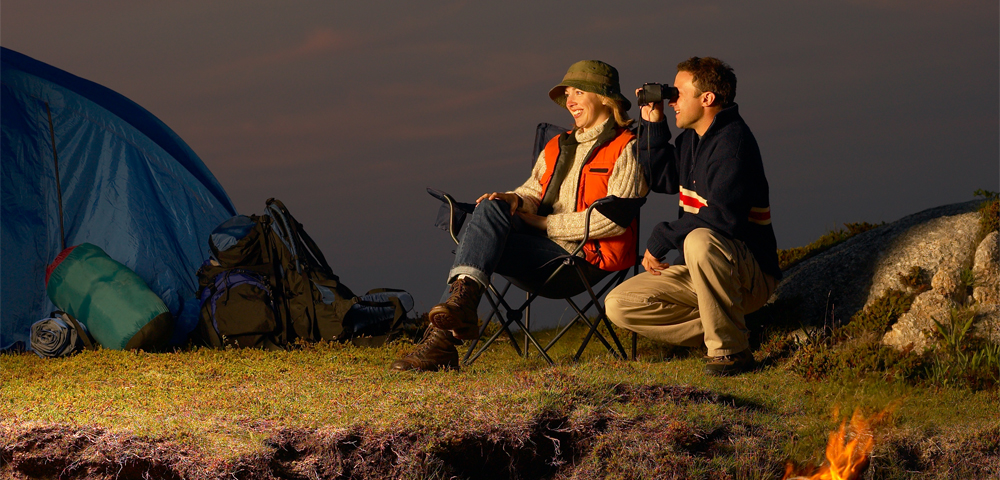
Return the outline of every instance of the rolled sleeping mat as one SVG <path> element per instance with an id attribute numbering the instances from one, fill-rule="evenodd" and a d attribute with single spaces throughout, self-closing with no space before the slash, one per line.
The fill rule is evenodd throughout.
<path id="1" fill-rule="evenodd" d="M 31 325 L 30 344 L 33 351 L 42 358 L 53 358 L 67 355 L 76 350 L 80 343 L 80 339 L 75 328 L 60 318 L 51 317 L 37 321 Z"/>
<path id="2" fill-rule="evenodd" d="M 174 320 L 165 304 L 134 271 L 109 257 L 102 249 L 92 244 L 86 243 L 64 250 L 47 269 L 46 288 L 49 297 L 55 305 L 82 323 L 96 341 L 105 348 L 117 350 L 140 349 L 148 351 L 162 350 L 168 346 L 173 333 Z"/>

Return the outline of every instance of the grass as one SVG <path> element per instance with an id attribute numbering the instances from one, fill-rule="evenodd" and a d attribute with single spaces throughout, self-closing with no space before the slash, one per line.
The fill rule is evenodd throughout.
<path id="1" fill-rule="evenodd" d="M 995 478 L 1000 472 L 1000 347 L 970 340 L 965 334 L 968 311 L 958 311 L 937 328 L 940 347 L 923 356 L 888 349 L 876 341 L 927 285 L 926 271 L 903 272 L 904 291 L 892 291 L 846 324 L 795 341 L 787 333 L 798 326 L 787 312 L 770 312 L 771 322 L 753 330 L 758 370 L 733 378 L 706 377 L 699 352 L 639 340 L 639 361 L 614 360 L 594 341 L 579 363 L 569 360 L 583 332 L 573 330 L 552 352 L 558 364 L 550 367 L 536 355 L 527 359 L 516 356 L 508 345 L 497 344 L 473 365 L 454 373 L 390 373 L 386 366 L 413 347 L 406 339 L 375 349 L 324 343 L 282 351 L 196 349 L 171 353 L 85 351 L 67 358 L 43 360 L 32 354 L 0 354 L 0 477 L 29 478 L 630 478 L 780 479 L 787 462 L 820 464 L 830 432 L 855 409 L 869 415 L 892 409 L 878 432 L 866 478 Z M 875 225 L 849 224 L 806 247 L 779 252 L 785 269 Z"/>
<path id="2" fill-rule="evenodd" d="M 519 476 L 530 478 L 780 478 L 786 459 L 820 462 L 827 436 L 841 418 L 830 417 L 832 410 L 877 412 L 897 401 L 897 411 L 874 453 L 887 473 L 916 465 L 930 472 L 942 471 L 960 453 L 997 468 L 998 392 L 924 386 L 896 380 L 842 378 L 808 382 L 781 363 L 737 378 L 706 378 L 697 354 L 640 341 L 640 361 L 617 361 L 592 344 L 582 362 L 570 362 L 574 340 L 563 344 L 553 368 L 535 356 L 523 360 L 506 345 L 497 345 L 469 368 L 435 374 L 389 373 L 385 366 L 411 347 L 403 341 L 375 350 L 337 344 L 310 345 L 293 351 L 211 350 L 155 354 L 103 350 L 47 361 L 30 354 L 0 356 L 0 434 L 4 463 L 43 473 L 46 465 L 58 467 L 67 477 L 108 474 L 124 467 L 181 478 L 258 477 L 263 474 L 304 479 L 309 469 L 347 478 L 470 478 Z M 77 461 L 62 464 L 36 445 L 43 439 L 62 448 L 54 451 Z M 965 446 L 960 450 L 927 450 L 929 441 Z M 89 460 L 100 450 L 105 460 Z"/>

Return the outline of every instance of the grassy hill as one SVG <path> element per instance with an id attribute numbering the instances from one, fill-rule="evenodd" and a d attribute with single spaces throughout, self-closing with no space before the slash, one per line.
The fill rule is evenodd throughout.
<path id="1" fill-rule="evenodd" d="M 553 368 L 535 356 L 525 360 L 502 344 L 463 371 L 432 374 L 391 374 L 385 367 L 410 346 L 400 343 L 377 350 L 325 344 L 284 352 L 236 350 L 148 354 L 104 350 L 51 361 L 28 355 L 3 356 L 0 404 L 1 474 L 57 475 L 61 478 L 90 478 L 125 471 L 134 479 L 149 471 L 156 478 L 603 478 L 781 478 L 786 460 L 820 463 L 828 435 L 844 419 L 832 411 L 873 413 L 894 407 L 889 423 L 877 434 L 869 478 L 909 478 L 907 472 L 920 471 L 932 478 L 983 478 L 1000 470 L 1000 424 L 997 391 L 933 386 L 882 378 L 807 380 L 789 370 L 785 361 L 733 379 L 704 377 L 701 360 L 689 353 L 640 342 L 640 361 L 616 361 L 593 346 L 582 362 L 570 363 L 568 345 Z"/>
<path id="2" fill-rule="evenodd" d="M 386 366 L 413 347 L 407 339 L 374 350 L 339 344 L 314 344 L 280 352 L 196 349 L 169 353 L 86 351 L 70 357 L 44 360 L 32 354 L 0 354 L 0 478 L 364 478 L 632 478 L 781 479 L 787 462 L 821 464 L 829 436 L 853 411 L 867 417 L 886 415 L 873 431 L 874 446 L 864 478 L 997 478 L 1000 471 L 1000 347 L 969 343 L 945 328 L 940 333 L 940 348 L 920 357 L 880 346 L 877 333 L 907 308 L 911 293 L 898 291 L 859 315 L 845 328 L 795 339 L 788 335 L 797 325 L 787 312 L 767 311 L 768 323 L 752 322 L 758 370 L 735 378 L 709 378 L 702 373 L 702 352 L 658 345 L 640 338 L 638 361 L 617 361 L 593 341 L 579 363 L 570 361 L 583 332 L 573 331 L 556 347 L 552 368 L 536 355 L 524 359 L 502 342 L 460 372 L 390 373 Z M 811 253 L 800 251 L 786 257 L 798 261 Z M 848 226 L 848 236 L 863 228 Z"/>

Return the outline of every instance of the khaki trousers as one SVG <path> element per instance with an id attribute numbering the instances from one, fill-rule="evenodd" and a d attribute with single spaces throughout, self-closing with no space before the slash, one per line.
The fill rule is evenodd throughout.
<path id="1" fill-rule="evenodd" d="M 762 307 L 776 288 L 775 278 L 761 271 L 757 261 L 743 242 L 727 238 L 708 229 L 700 228 L 688 233 L 683 246 L 685 265 L 673 265 L 656 275 L 644 272 L 624 282 L 609 293 L 606 299 L 606 313 L 610 320 L 618 326 L 655 340 L 671 344 L 693 347 L 703 344 L 707 346 L 709 356 L 730 355 L 748 349 L 749 344 L 744 315 Z"/>

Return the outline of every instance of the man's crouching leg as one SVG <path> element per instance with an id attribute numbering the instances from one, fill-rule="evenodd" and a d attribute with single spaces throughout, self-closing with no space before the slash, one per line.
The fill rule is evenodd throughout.
<path id="1" fill-rule="evenodd" d="M 760 308 L 767 300 L 774 288 L 774 279 L 764 274 L 746 245 L 740 241 L 727 238 L 708 229 L 694 229 L 686 238 L 684 244 L 685 263 L 690 273 L 692 287 L 698 300 L 698 307 L 704 332 L 704 341 L 709 353 L 705 371 L 712 375 L 726 375 L 737 374 L 752 369 L 755 363 L 749 348 L 748 330 L 745 323 L 744 315 Z"/>
<path id="2" fill-rule="evenodd" d="M 660 342 L 681 346 L 696 347 L 702 344 L 702 326 L 699 320 L 696 297 L 690 287 L 690 280 L 685 266 L 674 265 L 656 275 L 645 272 L 628 279 L 609 293 L 605 301 L 606 314 L 611 321 L 620 327 Z"/>

